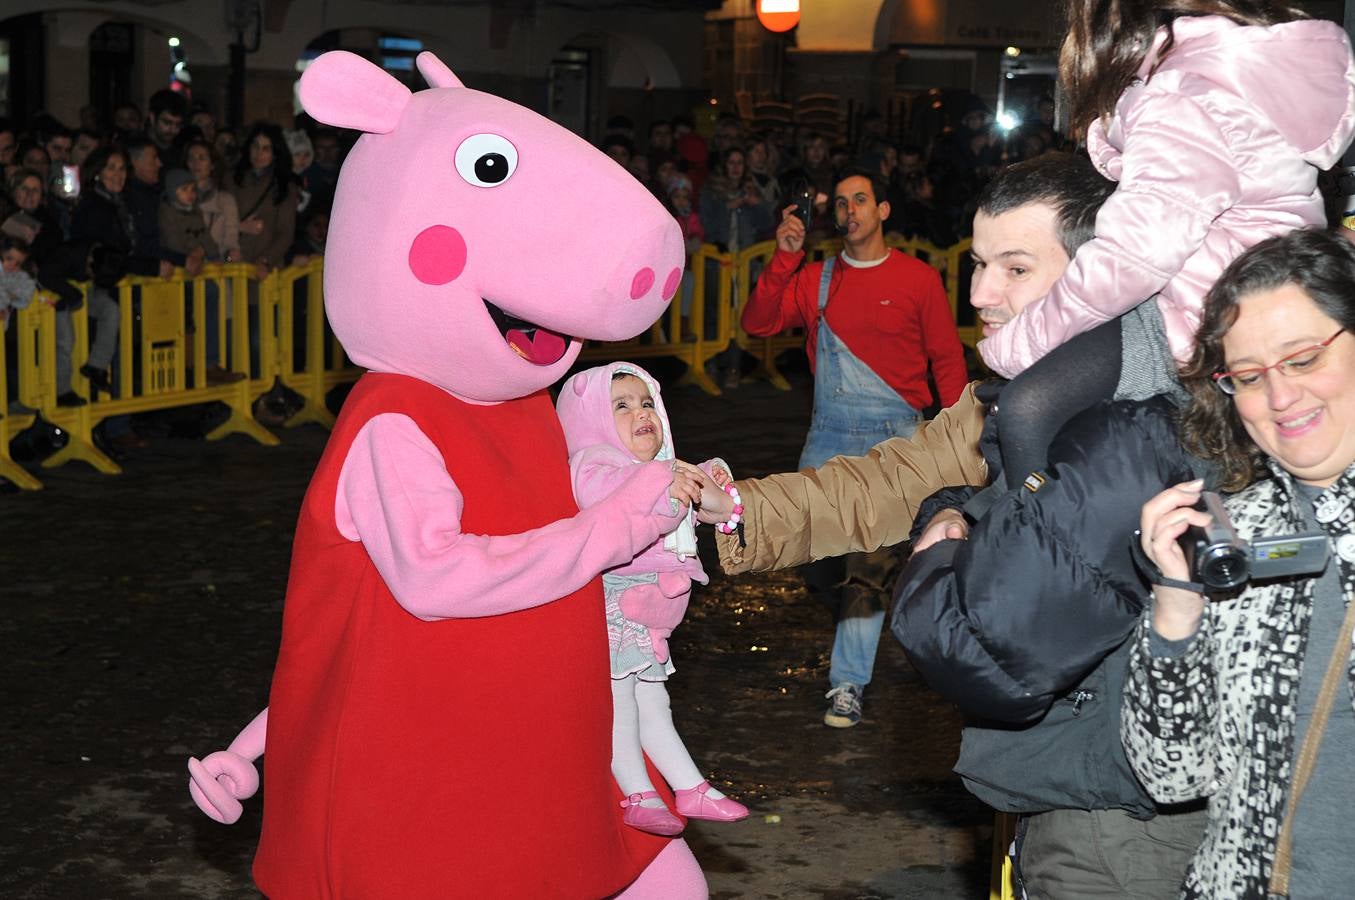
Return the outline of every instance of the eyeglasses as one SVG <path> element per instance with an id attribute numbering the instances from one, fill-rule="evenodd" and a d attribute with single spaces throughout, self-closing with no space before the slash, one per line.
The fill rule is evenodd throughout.
<path id="1" fill-rule="evenodd" d="M 1276 370 L 1286 377 L 1297 377 L 1317 371 L 1322 367 L 1326 351 L 1335 339 L 1346 331 L 1343 327 L 1326 340 L 1318 344 L 1299 350 L 1268 366 L 1213 373 L 1212 378 L 1219 389 L 1229 395 L 1245 394 L 1259 390 L 1263 387 L 1265 372 Z"/>

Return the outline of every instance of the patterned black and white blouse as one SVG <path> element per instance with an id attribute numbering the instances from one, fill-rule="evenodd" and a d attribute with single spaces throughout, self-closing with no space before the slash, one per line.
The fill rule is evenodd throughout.
<path id="1" fill-rule="evenodd" d="M 1292 770 L 1300 673 L 1312 614 L 1314 577 L 1252 585 L 1235 598 L 1207 603 L 1199 630 L 1186 651 L 1177 657 L 1154 656 L 1150 650 L 1151 607 L 1145 612 L 1135 635 L 1123 710 L 1122 735 L 1129 761 L 1151 796 L 1167 804 L 1208 796 L 1209 818 L 1204 838 L 1187 872 L 1183 898 L 1265 898 Z M 1291 475 L 1272 464 L 1273 476 L 1225 500 L 1230 515 L 1242 536 L 1297 532 L 1305 527 Z M 1316 499 L 1315 517 L 1328 536 L 1345 598 L 1355 593 L 1355 469 L 1354 465 Z M 1355 704 L 1355 650 L 1353 646 L 1345 693 L 1337 700 Z M 1307 794 L 1304 802 L 1321 802 Z"/>

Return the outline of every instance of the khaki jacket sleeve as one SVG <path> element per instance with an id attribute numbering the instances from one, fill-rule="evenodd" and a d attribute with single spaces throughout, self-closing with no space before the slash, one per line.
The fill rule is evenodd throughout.
<path id="1" fill-rule="evenodd" d="M 966 484 L 980 486 L 987 482 L 987 470 L 978 449 L 985 411 L 974 395 L 974 383 L 969 384 L 954 405 L 945 409 L 935 419 L 922 423 L 911 438 L 892 438 L 877 445 L 863 457 L 835 457 L 818 468 L 736 482 L 744 506 L 742 547 L 738 535 L 716 535 L 721 567 L 728 574 L 780 569 L 853 552 L 867 552 L 906 541 L 920 502 L 942 487 Z"/>

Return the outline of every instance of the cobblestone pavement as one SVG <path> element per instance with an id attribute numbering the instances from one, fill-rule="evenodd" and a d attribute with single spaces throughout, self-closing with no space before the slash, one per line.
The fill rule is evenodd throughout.
<path id="1" fill-rule="evenodd" d="M 124 475 L 109 478 L 77 463 L 41 473 L 46 491 L 0 496 L 0 587 L 4 600 L 0 670 L 5 786 L 0 798 L 0 896 L 11 898 L 257 898 L 248 873 L 261 817 L 258 798 L 235 827 L 218 826 L 196 811 L 186 793 L 185 758 L 221 747 L 266 703 L 294 523 L 303 491 L 328 434 L 316 426 L 282 431 L 283 445 L 267 449 L 237 436 L 215 444 L 163 435 L 126 459 Z M 821 725 L 831 629 L 828 614 L 809 602 L 796 572 L 727 578 L 707 559 L 712 584 L 696 593 L 687 620 L 672 639 L 679 671 L 670 684 L 678 727 L 714 783 L 748 803 L 754 815 L 733 825 L 693 824 L 687 832 L 716 898 L 965 898 L 986 896 L 991 814 L 965 793 L 949 769 L 958 751 L 959 717 L 919 682 L 894 640 L 885 636 L 861 726 L 838 731 Z M 664 390 L 682 457 L 696 461 L 719 453 L 743 476 L 792 469 L 808 419 L 809 393 L 804 375 L 790 393 L 753 381 L 719 399 L 684 386 Z"/>

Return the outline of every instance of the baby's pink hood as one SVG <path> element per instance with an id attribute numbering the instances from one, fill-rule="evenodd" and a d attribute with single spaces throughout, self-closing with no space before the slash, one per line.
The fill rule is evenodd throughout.
<path id="1" fill-rule="evenodd" d="M 655 460 L 666 461 L 675 458 L 674 445 L 668 418 L 658 382 L 642 368 L 628 362 L 615 362 L 577 373 L 562 385 L 557 402 L 557 410 L 564 432 L 571 461 L 583 450 L 602 444 L 617 449 L 628 457 L 635 459 L 622 442 L 616 428 L 611 401 L 611 383 L 615 373 L 620 372 L 638 377 L 646 384 L 654 400 L 656 414 L 663 427 L 663 443 Z"/>

